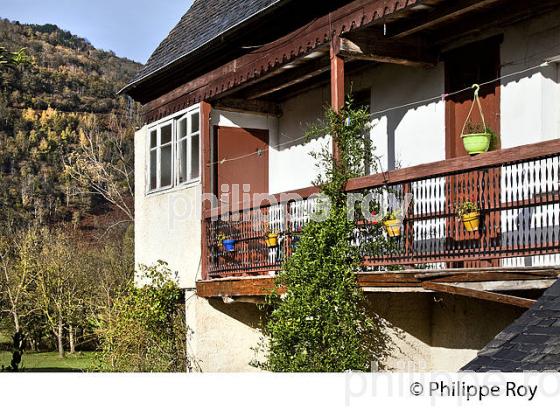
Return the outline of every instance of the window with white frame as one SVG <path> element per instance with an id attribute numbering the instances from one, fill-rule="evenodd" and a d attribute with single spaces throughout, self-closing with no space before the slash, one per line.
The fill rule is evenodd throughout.
<path id="1" fill-rule="evenodd" d="M 191 110 L 185 114 L 170 120 L 162 122 L 149 129 L 148 182 L 148 192 L 158 191 L 198 181 L 200 177 L 200 115 L 198 110 Z"/>

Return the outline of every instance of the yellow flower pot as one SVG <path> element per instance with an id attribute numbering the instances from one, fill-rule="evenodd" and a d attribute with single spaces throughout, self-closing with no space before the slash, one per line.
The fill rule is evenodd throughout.
<path id="1" fill-rule="evenodd" d="M 383 224 L 389 237 L 399 237 L 401 234 L 401 221 L 397 219 L 393 219 L 389 220 L 383 221 Z"/>
<path id="2" fill-rule="evenodd" d="M 480 213 L 478 212 L 472 212 L 462 216 L 462 218 L 461 218 L 467 232 L 475 232 L 479 230 L 480 222 Z"/>
<path id="3" fill-rule="evenodd" d="M 278 237 L 279 235 L 275 233 L 269 233 L 265 239 L 266 244 L 268 248 L 274 248 L 278 246 Z"/>

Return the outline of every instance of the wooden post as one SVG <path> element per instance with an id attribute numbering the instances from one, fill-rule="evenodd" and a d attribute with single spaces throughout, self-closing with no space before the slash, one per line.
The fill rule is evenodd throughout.
<path id="1" fill-rule="evenodd" d="M 334 45 L 337 42 L 333 41 L 331 45 L 330 52 L 331 78 L 330 85 L 331 83 L 331 104 L 333 111 L 338 112 L 344 105 L 345 91 L 344 62 L 343 58 L 337 55 L 337 51 Z M 339 157 L 339 149 L 334 138 L 332 142 L 333 156 L 336 161 Z"/>
<path id="2" fill-rule="evenodd" d="M 203 280 L 208 280 L 208 269 L 207 265 L 208 261 L 207 230 L 206 221 L 204 215 L 204 211 L 210 209 L 213 205 L 206 199 L 204 194 L 212 194 L 211 183 L 211 174 L 212 170 L 211 163 L 211 112 L 212 108 L 210 104 L 203 101 L 200 105 L 201 131 L 201 155 L 202 159 L 201 170 L 202 202 L 201 207 L 201 275 Z"/>
<path id="3" fill-rule="evenodd" d="M 344 104 L 344 96 L 345 92 L 344 81 L 344 62 L 343 58 L 337 55 L 335 49 L 331 46 L 330 54 L 331 53 L 330 59 L 331 63 L 331 102 L 332 108 L 336 111 L 342 108 Z"/>

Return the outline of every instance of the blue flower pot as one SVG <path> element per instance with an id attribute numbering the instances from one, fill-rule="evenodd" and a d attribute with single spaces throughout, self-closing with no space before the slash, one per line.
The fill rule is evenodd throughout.
<path id="1" fill-rule="evenodd" d="M 226 252 L 234 252 L 235 250 L 235 248 L 236 240 L 232 239 L 222 240 L 222 244 Z"/>
<path id="2" fill-rule="evenodd" d="M 298 244 L 300 240 L 300 237 L 298 236 L 293 236 L 291 239 L 291 247 L 292 251 L 295 251 L 297 248 Z"/>

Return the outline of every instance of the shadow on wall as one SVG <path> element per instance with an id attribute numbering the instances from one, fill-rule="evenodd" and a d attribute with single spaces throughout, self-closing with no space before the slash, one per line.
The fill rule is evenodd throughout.
<path id="1" fill-rule="evenodd" d="M 521 308 L 458 296 L 433 294 L 434 293 L 379 293 L 374 295 L 368 293 L 368 302 L 370 311 L 376 313 L 389 322 L 396 328 L 409 335 L 430 347 L 439 347 L 453 349 L 465 349 L 480 350 L 499 333 L 506 327 L 523 314 L 525 310 Z"/>
<path id="2" fill-rule="evenodd" d="M 210 306 L 220 312 L 245 325 L 254 329 L 261 330 L 263 327 L 263 313 L 255 303 L 242 303 L 238 302 L 232 303 L 225 303 L 221 300 L 213 299 L 209 299 Z"/>
<path id="3" fill-rule="evenodd" d="M 455 349 L 467 349 L 480 350 L 499 333 L 524 313 L 524 309 L 513 306 L 458 296 L 429 293 L 378 293 L 376 294 L 367 294 L 368 309 L 387 321 L 392 331 L 401 339 L 407 334 L 428 346 Z M 208 302 L 214 309 L 251 328 L 258 330 L 263 328 L 263 313 L 255 303 L 225 303 L 220 300 L 212 299 Z"/>

